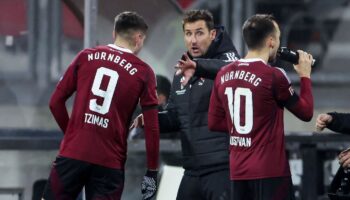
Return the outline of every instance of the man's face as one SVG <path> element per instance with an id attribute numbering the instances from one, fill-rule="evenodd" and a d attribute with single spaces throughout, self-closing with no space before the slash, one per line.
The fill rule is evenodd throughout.
<path id="1" fill-rule="evenodd" d="M 214 29 L 210 31 L 209 30 L 204 20 L 198 20 L 198 21 L 190 23 L 186 23 L 184 26 L 184 37 L 185 45 L 191 56 L 195 58 L 203 56 L 207 51 L 211 43 L 215 38 L 216 33 L 215 29 Z"/>
<path id="2" fill-rule="evenodd" d="M 277 52 L 278 49 L 280 45 L 280 39 L 281 33 L 278 25 L 275 21 L 274 23 L 276 32 L 274 33 L 272 37 L 273 41 L 272 40 L 272 45 L 269 57 L 269 62 L 274 62 L 276 60 Z"/>

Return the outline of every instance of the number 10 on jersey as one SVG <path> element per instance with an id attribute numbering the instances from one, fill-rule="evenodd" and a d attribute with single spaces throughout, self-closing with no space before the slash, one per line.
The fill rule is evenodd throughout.
<path id="1" fill-rule="evenodd" d="M 227 96 L 228 100 L 228 106 L 231 119 L 233 126 L 239 134 L 248 134 L 251 132 L 253 125 L 253 104 L 252 93 L 250 89 L 248 88 L 243 88 L 239 87 L 237 88 L 233 91 L 233 87 L 228 87 L 226 88 L 225 89 L 225 95 Z M 240 121 L 241 97 L 245 98 L 245 110 L 245 124 L 242 126 Z M 233 100 L 233 96 L 234 98 L 234 103 Z"/>

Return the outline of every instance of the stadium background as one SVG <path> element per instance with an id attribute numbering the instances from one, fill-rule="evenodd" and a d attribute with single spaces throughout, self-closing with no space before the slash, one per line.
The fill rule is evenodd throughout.
<path id="1" fill-rule="evenodd" d="M 314 119 L 309 123 L 303 123 L 286 112 L 285 117 L 285 125 L 287 137 L 287 144 L 296 192 L 298 199 L 307 200 L 324 199 L 330 181 L 339 165 L 335 159 L 338 152 L 350 145 L 350 137 L 332 133 L 314 135 L 315 116 L 320 113 L 330 111 L 349 112 L 350 86 L 350 70 L 348 65 L 350 60 L 350 5 L 348 0 L 176 0 L 117 0 L 0 0 L 0 7 L 0 178 L 0 200 L 24 199 L 29 200 L 33 197 L 33 185 L 36 181 L 47 178 L 50 168 L 50 164 L 56 155 L 59 142 L 62 136 L 48 109 L 48 101 L 55 85 L 73 58 L 82 48 L 103 44 L 112 43 L 112 32 L 114 15 L 125 10 L 134 10 L 144 16 L 150 27 L 145 46 L 139 56 L 152 66 L 157 74 L 166 75 L 171 81 L 177 59 L 184 51 L 181 17 L 184 9 L 203 8 L 211 10 L 215 16 L 216 22 L 225 25 L 241 55 L 246 51 L 241 35 L 241 27 L 246 18 L 255 13 L 272 13 L 280 23 L 282 34 L 281 45 L 294 49 L 303 49 L 312 53 L 317 60 L 312 75 L 314 89 L 315 108 Z M 126 177 L 126 184 L 123 199 L 139 199 L 140 183 L 145 167 L 143 139 L 130 141 Z M 162 163 L 170 163 L 178 158 L 180 152 L 179 141 L 172 137 L 163 137 L 161 141 Z M 294 85 L 298 88 L 298 78 L 288 63 L 278 61 L 278 65 L 286 69 Z"/>

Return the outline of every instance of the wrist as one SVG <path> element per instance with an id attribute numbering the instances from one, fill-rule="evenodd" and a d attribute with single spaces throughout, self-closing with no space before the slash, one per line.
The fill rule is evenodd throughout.
<path id="1" fill-rule="evenodd" d="M 310 80 L 311 76 L 310 74 L 300 74 L 299 77 L 302 78 L 309 78 Z"/>
<path id="2" fill-rule="evenodd" d="M 158 175 L 158 170 L 150 169 L 148 169 L 146 173 L 146 176 L 150 177 L 154 177 Z"/>

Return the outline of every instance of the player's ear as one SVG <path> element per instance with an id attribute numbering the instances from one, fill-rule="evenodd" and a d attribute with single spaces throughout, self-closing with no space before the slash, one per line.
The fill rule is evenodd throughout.
<path id="1" fill-rule="evenodd" d="M 266 45 L 269 49 L 272 48 L 273 49 L 275 45 L 275 40 L 273 36 L 268 36 L 266 40 Z"/>
<path id="2" fill-rule="evenodd" d="M 116 33 L 114 29 L 112 33 L 113 40 L 117 39 L 116 38 Z"/>

